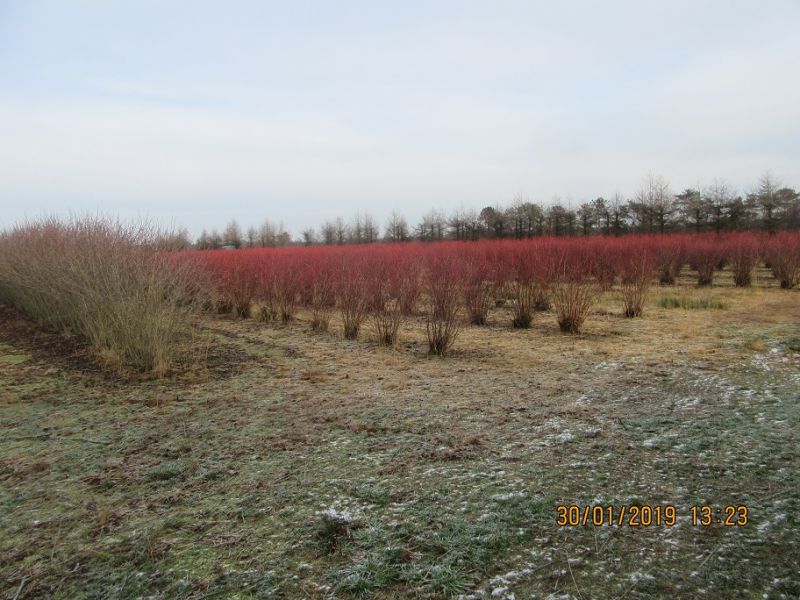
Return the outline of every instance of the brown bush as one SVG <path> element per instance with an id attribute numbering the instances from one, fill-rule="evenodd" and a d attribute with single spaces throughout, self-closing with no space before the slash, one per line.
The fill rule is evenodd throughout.
<path id="1" fill-rule="evenodd" d="M 530 281 L 518 281 L 511 282 L 511 288 L 514 298 L 512 324 L 514 328 L 529 328 L 532 324 L 535 308 L 537 289 L 535 284 Z"/>
<path id="2" fill-rule="evenodd" d="M 541 285 L 538 285 L 535 290 L 534 303 L 534 310 L 542 312 L 550 310 L 552 304 L 550 299 L 549 290 L 545 287 Z"/>
<path id="3" fill-rule="evenodd" d="M 572 333 L 579 333 L 591 309 L 595 304 L 600 293 L 600 286 L 595 282 L 588 280 L 563 280 L 555 283 L 552 288 L 552 297 L 558 323 L 561 331 Z"/>
<path id="4" fill-rule="evenodd" d="M 19 309 L 47 325 L 79 334 L 86 339 L 99 357 L 116 366 L 160 374 L 168 370 L 183 336 L 188 330 L 190 312 L 201 303 L 199 282 L 203 279 L 189 255 L 180 257 L 158 250 L 154 244 L 160 233 L 148 225 L 125 225 L 99 216 L 66 220 L 48 219 L 22 224 L 0 234 L 0 300 Z"/>

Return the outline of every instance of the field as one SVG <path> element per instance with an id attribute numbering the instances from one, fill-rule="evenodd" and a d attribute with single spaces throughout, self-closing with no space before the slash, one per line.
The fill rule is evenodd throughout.
<path id="1" fill-rule="evenodd" d="M 486 325 L 465 325 L 444 358 L 431 353 L 424 314 L 408 316 L 393 347 L 384 345 L 372 319 L 365 319 L 357 340 L 344 339 L 340 311 L 331 311 L 329 331 L 312 332 L 312 308 L 298 305 L 291 320 L 261 321 L 205 312 L 195 316 L 196 344 L 208 350 L 205 363 L 168 377 L 119 379 L 100 366 L 91 351 L 71 337 L 41 330 L 15 310 L 2 308 L 0 339 L 0 586 L 4 597 L 207 598 L 451 597 L 480 598 L 795 598 L 800 596 L 800 402 L 800 291 L 781 288 L 766 267 L 757 268 L 751 288 L 734 287 L 730 267 L 716 273 L 712 287 L 697 287 L 697 273 L 685 268 L 674 286 L 652 286 L 646 293 L 643 318 L 624 318 L 619 284 L 604 286 L 579 333 L 561 333 L 554 310 L 536 311 L 530 328 L 512 326 L 514 302 L 491 306 Z M 676 505 L 675 526 L 556 526 L 557 505 Z M 691 525 L 690 506 L 747 505 L 747 526 Z"/>

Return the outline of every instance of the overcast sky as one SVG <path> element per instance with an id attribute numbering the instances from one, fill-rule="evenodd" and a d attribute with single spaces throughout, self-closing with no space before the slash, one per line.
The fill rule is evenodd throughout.
<path id="1" fill-rule="evenodd" d="M 556 195 L 575 206 L 598 195 L 631 194 L 649 171 L 666 177 L 675 191 L 720 179 L 746 191 L 767 168 L 787 185 L 800 186 L 800 2 L 794 0 L 543 2 L 334 1 L 0 0 L 0 225 L 47 213 L 101 211 L 126 218 L 140 216 L 187 227 L 195 234 L 236 217 L 245 227 L 267 218 L 284 222 L 294 234 L 330 218 L 368 211 L 381 222 L 396 209 L 415 222 L 426 210 L 506 204 L 519 194 L 548 204 Z"/>

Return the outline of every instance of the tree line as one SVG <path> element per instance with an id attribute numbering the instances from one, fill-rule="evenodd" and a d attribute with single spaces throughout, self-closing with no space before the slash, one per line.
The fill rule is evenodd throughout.
<path id="1" fill-rule="evenodd" d="M 769 173 L 765 173 L 749 193 L 738 193 L 722 181 L 703 188 L 688 188 L 675 194 L 663 177 L 648 175 L 634 195 L 627 198 L 617 194 L 610 198 L 599 197 L 573 208 L 556 199 L 548 206 L 518 197 L 508 206 L 488 206 L 480 210 L 460 209 L 447 214 L 432 209 L 412 227 L 401 213 L 393 212 L 382 228 L 369 214 L 358 214 L 349 222 L 339 218 L 323 223 L 318 229 L 306 228 L 295 241 L 283 225 L 266 221 L 258 228 L 251 227 L 245 231 L 233 220 L 221 231 L 203 231 L 193 246 L 201 249 L 322 244 L 331 245 L 372 243 L 379 241 L 391 242 L 496 239 L 521 239 L 548 235 L 557 237 L 570 236 L 608 235 L 617 236 L 629 233 L 764 231 L 772 233 L 782 229 L 800 229 L 800 195 L 795 189 L 782 185 Z M 188 247 L 188 235 L 178 235 Z"/>

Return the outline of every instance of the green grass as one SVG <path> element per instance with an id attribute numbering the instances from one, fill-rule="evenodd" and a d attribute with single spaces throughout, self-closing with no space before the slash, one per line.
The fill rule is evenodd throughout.
<path id="1" fill-rule="evenodd" d="M 702 310 L 710 309 L 717 310 L 723 310 L 728 308 L 728 304 L 712 297 L 706 297 L 696 298 L 685 296 L 673 296 L 672 295 L 662 297 L 659 302 L 659 306 L 666 309 L 674 309 L 678 308 L 682 309 L 691 310 L 697 309 Z"/>
<path id="2" fill-rule="evenodd" d="M 8 354 L 0 356 L 0 365 L 13 365 L 22 363 L 30 359 L 30 356 L 25 354 Z"/>
<path id="3" fill-rule="evenodd" d="M 793 352 L 800 352 L 800 336 L 794 335 L 785 340 L 785 344 L 788 349 Z"/>

